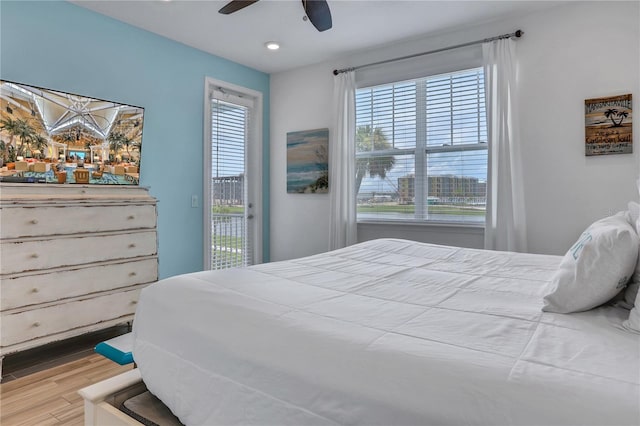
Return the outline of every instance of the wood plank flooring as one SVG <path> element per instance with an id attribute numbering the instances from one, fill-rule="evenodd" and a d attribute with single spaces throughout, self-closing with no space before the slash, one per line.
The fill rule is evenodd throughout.
<path id="1" fill-rule="evenodd" d="M 95 353 L 92 353 L 82 358 L 0 384 L 0 422 L 1 426 L 62 425 L 84 425 L 83 400 L 76 392 L 81 388 L 132 369 L 132 365 L 121 366 Z"/>

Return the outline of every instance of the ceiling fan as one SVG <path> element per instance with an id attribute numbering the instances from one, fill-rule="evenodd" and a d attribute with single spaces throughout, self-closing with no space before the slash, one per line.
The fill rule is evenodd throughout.
<path id="1" fill-rule="evenodd" d="M 308 18 L 318 31 L 326 31 L 332 27 L 332 20 L 330 10 L 326 0 L 301 0 L 302 2 L 305 14 L 304 21 Z M 219 10 L 219 13 L 224 14 L 231 14 L 259 1 L 260 0 L 232 0 Z"/>

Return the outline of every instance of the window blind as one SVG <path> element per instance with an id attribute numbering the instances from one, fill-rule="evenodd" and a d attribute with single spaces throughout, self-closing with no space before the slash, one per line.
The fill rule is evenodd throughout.
<path id="1" fill-rule="evenodd" d="M 356 94 L 356 175 L 356 183 L 358 191 L 358 221 L 434 221 L 476 223 L 484 223 L 486 201 L 487 137 L 483 68 L 474 68 L 424 78 L 359 89 Z"/>

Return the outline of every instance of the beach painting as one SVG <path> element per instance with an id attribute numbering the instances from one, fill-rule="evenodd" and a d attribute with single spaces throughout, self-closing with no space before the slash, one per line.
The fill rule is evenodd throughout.
<path id="1" fill-rule="evenodd" d="M 328 142 L 329 130 L 326 128 L 291 132 L 287 133 L 287 193 L 327 193 L 329 185 L 328 176 Z"/>
<path id="2" fill-rule="evenodd" d="M 585 139 L 586 147 L 585 152 L 586 156 L 632 153 L 632 94 L 618 96 L 590 99 L 585 100 Z"/>

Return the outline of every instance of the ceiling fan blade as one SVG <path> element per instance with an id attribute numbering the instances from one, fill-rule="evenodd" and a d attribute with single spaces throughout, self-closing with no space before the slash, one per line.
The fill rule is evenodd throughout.
<path id="1" fill-rule="evenodd" d="M 259 0 L 232 0 L 219 10 L 219 13 L 224 14 L 230 14 L 242 9 L 252 4 L 257 2 Z"/>
<path id="2" fill-rule="evenodd" d="M 317 30 L 321 32 L 332 28 L 332 19 L 330 10 L 326 0 L 302 0 L 306 15 Z"/>

